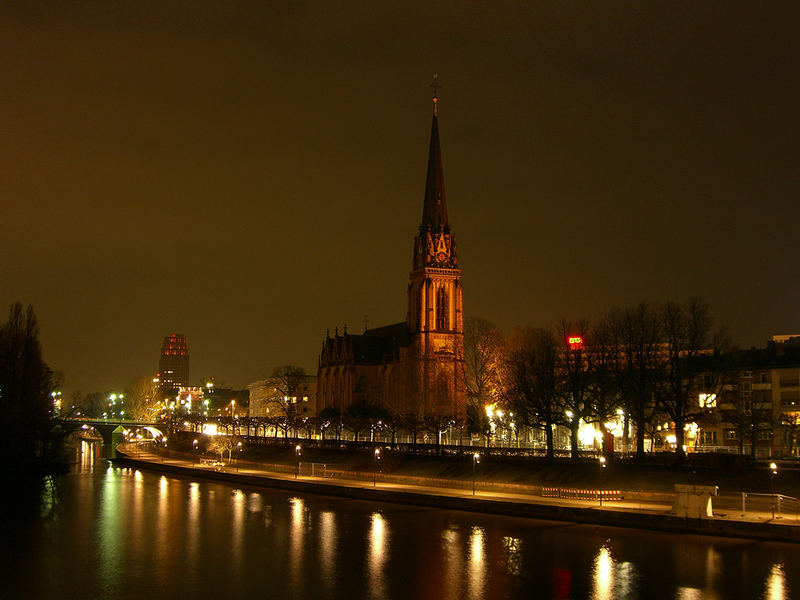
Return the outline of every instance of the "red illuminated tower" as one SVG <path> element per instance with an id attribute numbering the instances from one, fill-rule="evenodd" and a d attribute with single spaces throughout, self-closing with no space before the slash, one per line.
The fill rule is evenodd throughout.
<path id="1" fill-rule="evenodd" d="M 170 388 L 175 388 L 188 385 L 189 373 L 189 357 L 186 338 L 183 334 L 173 334 L 164 338 L 159 365 L 159 372 L 160 386 L 165 389 Z"/>

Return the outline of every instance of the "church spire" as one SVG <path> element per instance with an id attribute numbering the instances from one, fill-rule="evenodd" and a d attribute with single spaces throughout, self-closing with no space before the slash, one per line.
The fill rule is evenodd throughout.
<path id="1" fill-rule="evenodd" d="M 424 203 L 421 228 L 431 228 L 435 230 L 448 230 L 448 222 L 441 154 L 438 129 L 438 75 L 435 75 L 432 86 L 434 90 L 433 101 L 433 112 Z"/>

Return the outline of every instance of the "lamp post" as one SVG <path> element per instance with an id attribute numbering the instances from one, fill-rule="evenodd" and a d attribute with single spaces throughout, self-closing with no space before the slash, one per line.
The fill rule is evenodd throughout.
<path id="1" fill-rule="evenodd" d="M 296 455 L 297 459 L 296 471 L 295 475 L 295 479 L 297 479 L 299 475 L 300 467 L 301 446 L 298 444 L 295 448 Z"/>
<path id="2" fill-rule="evenodd" d="M 472 456 L 472 493 L 473 497 L 476 493 L 476 485 L 475 481 L 476 473 L 476 466 L 480 461 L 480 454 L 476 452 Z"/>
<path id="3" fill-rule="evenodd" d="M 242 443 L 241 441 L 237 443 L 238 455 L 237 453 L 236 470 L 238 473 L 239 469 L 239 462 L 242 451 Z"/>
<path id="4" fill-rule="evenodd" d="M 777 466 L 775 462 L 771 462 L 769 466 L 771 471 L 770 478 L 770 494 L 774 493 L 774 481 L 777 475 Z"/>
<path id="5" fill-rule="evenodd" d="M 771 462 L 770 465 L 771 474 L 770 475 L 770 493 L 774 495 L 774 482 L 777 476 L 777 466 L 775 462 Z M 776 498 L 773 498 L 772 507 L 772 515 L 773 521 L 775 518 L 775 512 L 776 508 L 775 506 L 776 502 Z M 778 500 L 779 503 L 779 497 Z"/>
<path id="6" fill-rule="evenodd" d="M 196 461 L 198 446 L 198 440 L 194 439 L 192 443 L 193 451 L 193 467 L 196 463 Z"/>
<path id="7" fill-rule="evenodd" d="M 599 466 L 600 464 L 601 474 L 601 478 L 607 465 L 606 464 L 606 460 L 605 456 L 600 456 L 598 460 Z M 602 490 L 598 490 L 598 494 L 600 506 L 602 507 L 602 500 L 603 502 L 602 494 Z"/>
<path id="8" fill-rule="evenodd" d="M 373 473 L 373 487 L 376 487 L 376 474 L 377 474 L 380 457 L 381 452 L 379 447 L 374 450 L 375 462 Z"/>

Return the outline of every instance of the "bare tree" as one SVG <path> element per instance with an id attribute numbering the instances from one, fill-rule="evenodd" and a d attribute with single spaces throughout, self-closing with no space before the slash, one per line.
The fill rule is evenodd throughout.
<path id="1" fill-rule="evenodd" d="M 275 367 L 270 377 L 266 380 L 267 396 L 265 401 L 268 407 L 276 408 L 282 418 L 277 424 L 284 431 L 284 435 L 288 437 L 289 429 L 295 425 L 296 405 L 300 398 L 299 390 L 307 377 L 304 368 L 290 365 Z"/>
<path id="2" fill-rule="evenodd" d="M 553 428 L 558 423 L 560 408 L 556 395 L 558 343 L 551 329 L 541 329 L 525 328 L 516 330 L 511 336 L 502 360 L 498 381 L 500 397 L 505 405 L 514 412 L 519 423 L 528 427 L 543 430 L 545 433 L 547 457 L 554 457 L 554 447 Z"/>
<path id="3" fill-rule="evenodd" d="M 617 343 L 612 322 L 607 318 L 596 325 L 591 336 L 591 344 L 590 383 L 589 387 L 590 407 L 585 413 L 585 419 L 598 425 L 603 435 L 603 451 L 610 459 L 613 454 L 613 440 L 612 433 L 608 430 L 607 423 L 617 418 L 617 411 L 621 405 L 621 394 L 615 374 L 620 349 Z"/>
<path id="4" fill-rule="evenodd" d="M 140 376 L 133 379 L 129 382 L 125 389 L 125 400 L 126 412 L 124 416 L 136 420 L 146 420 L 155 418 L 160 396 L 157 383 L 153 382 L 151 377 Z"/>
<path id="5" fill-rule="evenodd" d="M 784 412 L 780 418 L 780 427 L 784 432 L 787 449 L 787 454 L 791 456 L 793 455 L 796 442 L 800 433 L 800 415 L 796 412 Z"/>
<path id="6" fill-rule="evenodd" d="M 459 363 L 461 367 L 459 375 L 463 383 L 469 403 L 482 409 L 484 404 L 490 399 L 495 368 L 497 363 L 498 351 L 502 343 L 502 335 L 490 321 L 480 318 L 473 317 L 465 319 L 464 326 L 463 360 Z"/>
<path id="7" fill-rule="evenodd" d="M 589 395 L 590 371 L 589 363 L 591 355 L 583 349 L 584 341 L 588 342 L 589 324 L 584 320 L 573 324 L 562 318 L 557 329 L 559 338 L 558 365 L 557 363 L 558 382 L 556 393 L 562 409 L 557 412 L 557 421 L 566 426 L 570 432 L 570 446 L 572 458 L 579 458 L 579 434 L 580 422 L 591 413 L 591 404 Z"/>
<path id="8" fill-rule="evenodd" d="M 726 370 L 722 377 L 724 381 L 716 399 L 717 408 L 716 415 L 722 427 L 734 431 L 737 437 L 739 454 L 743 456 L 745 440 L 749 440 L 751 444 L 751 456 L 755 459 L 757 452 L 757 443 L 760 431 L 773 431 L 774 423 L 771 402 L 763 396 L 763 392 L 757 391 L 748 396 L 744 395 L 738 384 L 738 370 Z"/>
<path id="9" fill-rule="evenodd" d="M 645 452 L 645 434 L 657 411 L 656 394 L 662 374 L 663 347 L 661 343 L 662 324 L 658 313 L 643 302 L 638 305 L 614 309 L 607 315 L 609 342 L 617 350 L 612 359 L 616 382 L 626 415 L 632 416 L 636 431 L 636 453 L 638 458 L 643 459 Z"/>
<path id="10" fill-rule="evenodd" d="M 718 354 L 722 343 L 722 335 L 713 331 L 713 319 L 708 303 L 701 298 L 691 297 L 685 304 L 667 303 L 662 310 L 662 321 L 666 350 L 663 375 L 658 397 L 661 406 L 670 417 L 675 427 L 677 461 L 685 459 L 685 425 L 703 414 L 698 403 L 699 393 L 715 393 L 719 382 Z"/>

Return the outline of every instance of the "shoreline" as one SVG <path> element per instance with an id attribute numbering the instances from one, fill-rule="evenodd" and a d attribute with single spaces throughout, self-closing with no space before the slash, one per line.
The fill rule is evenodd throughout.
<path id="1" fill-rule="evenodd" d="M 608 502 L 603 506 L 581 501 L 554 501 L 515 494 L 502 494 L 479 491 L 475 495 L 460 489 L 394 485 L 383 483 L 374 486 L 362 481 L 333 480 L 319 477 L 301 476 L 297 479 L 278 473 L 265 472 L 212 470 L 194 465 L 189 460 L 181 461 L 171 458 L 166 461 L 154 453 L 151 460 L 137 456 L 133 456 L 118 448 L 115 462 L 145 469 L 233 484 L 277 489 L 355 499 L 506 516 L 524 517 L 544 520 L 679 533 L 779 542 L 800 543 L 800 521 L 756 522 L 743 519 L 719 516 L 705 519 L 691 519 L 676 516 L 663 508 L 635 508 L 622 506 L 617 502 Z"/>

